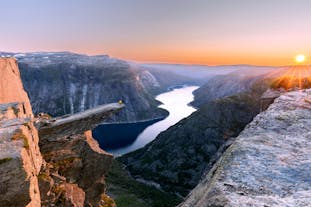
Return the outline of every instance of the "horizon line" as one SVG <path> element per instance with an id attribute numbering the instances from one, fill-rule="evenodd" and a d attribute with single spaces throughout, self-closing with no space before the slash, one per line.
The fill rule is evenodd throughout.
<path id="1" fill-rule="evenodd" d="M 78 55 L 82 55 L 91 57 L 100 56 L 107 56 L 110 58 L 117 59 L 142 65 L 180 65 L 195 66 L 214 67 L 235 66 L 243 66 L 262 67 L 276 67 L 274 68 L 281 67 L 291 67 L 294 65 L 259 65 L 246 63 L 228 64 L 214 64 L 194 63 L 174 62 L 168 62 L 158 61 L 160 62 L 154 61 L 143 61 L 130 59 L 112 56 L 106 53 L 88 54 L 88 53 L 69 51 L 70 50 L 51 51 L 47 51 L 41 50 L 43 51 L 35 51 L 15 52 L 9 51 L 11 52 L 5 51 L 0 51 L 0 53 L 24 54 L 47 53 L 69 53 Z M 310 63 L 305 65 L 310 66 Z"/>

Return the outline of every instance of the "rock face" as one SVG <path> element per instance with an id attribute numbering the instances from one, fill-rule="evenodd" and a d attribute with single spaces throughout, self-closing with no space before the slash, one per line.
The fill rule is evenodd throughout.
<path id="1" fill-rule="evenodd" d="M 32 114 L 32 110 L 27 93 L 23 90 L 23 85 L 20 78 L 20 73 L 17 64 L 16 59 L 12 58 L 0 58 L 0 75 L 1 79 L 0 84 L 0 103 L 21 102 L 24 106 L 25 116 L 31 116 Z"/>
<path id="2" fill-rule="evenodd" d="M 278 90 L 268 89 L 261 97 L 261 111 L 265 111 L 274 101 L 277 98 L 283 93 L 285 93 L 285 90 Z"/>
<path id="3" fill-rule="evenodd" d="M 38 126 L 40 138 L 39 146 L 46 164 L 41 171 L 39 176 L 40 188 L 45 189 L 44 191 L 41 191 L 42 203 L 46 206 L 59 203 L 66 206 L 68 202 L 76 202 L 73 200 L 68 200 L 68 195 L 73 196 L 78 192 L 82 194 L 76 198 L 81 198 L 77 202 L 82 202 L 86 206 L 100 206 L 99 203 L 104 203 L 108 201 L 102 201 L 102 197 L 109 198 L 105 194 L 106 187 L 105 182 L 105 175 L 108 171 L 113 160 L 113 156 L 100 149 L 97 142 L 93 138 L 90 130 L 103 120 L 107 118 L 112 114 L 124 107 L 122 104 L 109 104 L 91 109 L 69 116 L 61 117 L 52 119 L 44 117 L 40 118 Z M 80 204 L 74 204 L 80 206 Z"/>
<path id="4" fill-rule="evenodd" d="M 217 163 L 210 172 L 190 194 L 184 203 L 179 206 L 183 207 L 196 206 L 200 207 L 215 206 L 269 206 L 273 207 L 282 206 L 287 206 L 304 207 L 311 206 L 311 182 L 310 178 L 311 160 L 310 154 L 311 144 L 311 89 L 300 91 L 290 92 L 280 96 L 268 109 L 257 116 L 236 139 L 236 140 Z"/>
<path id="5" fill-rule="evenodd" d="M 88 56 L 65 52 L 57 53 L 36 53 L 16 54 L 10 53 L 5 55 L 15 56 L 18 60 L 21 75 L 26 91 L 28 92 L 34 113 L 44 112 L 54 116 L 58 116 L 80 112 L 100 105 L 119 101 L 122 100 L 128 106 L 114 117 L 112 121 L 133 121 L 163 117 L 167 115 L 164 110 L 156 108 L 159 104 L 147 90 L 139 79 L 140 74 L 137 68 L 125 61 L 112 58 L 104 55 L 98 56 Z M 147 73 L 144 77 L 149 77 L 143 81 L 146 85 L 148 81 L 154 81 L 153 75 Z"/>
<path id="6" fill-rule="evenodd" d="M 77 192 L 82 195 L 78 197 L 82 203 L 82 205 L 76 204 L 78 206 L 100 206 L 101 199 L 102 195 L 105 195 L 106 188 L 105 181 L 105 175 L 108 171 L 113 160 L 113 156 L 101 150 L 93 139 L 90 130 L 84 134 L 72 135 L 63 137 L 59 136 L 57 140 L 45 140 L 40 141 L 40 148 L 46 163 L 46 164 L 41 171 L 39 177 L 40 189 L 46 189 L 41 191 L 42 203 L 44 206 L 48 206 L 52 204 L 66 206 L 66 202 L 63 200 L 68 198 L 68 194 L 74 196 Z M 77 190 L 72 190 L 73 188 Z"/>
<path id="7" fill-rule="evenodd" d="M 111 104 L 94 108 L 81 113 L 52 119 L 46 115 L 42 115 L 38 118 L 34 118 L 29 100 L 21 81 L 16 61 L 12 58 L 0 58 L 0 136 L 0 206 L 26 206 L 31 207 L 50 206 L 73 206 L 77 207 L 88 206 L 104 206 L 110 207 L 115 206 L 114 201 L 106 193 L 105 176 L 111 164 L 113 157 L 99 148 L 97 143 L 92 137 L 90 130 L 109 116 L 123 108 L 123 104 Z"/>
<path id="8" fill-rule="evenodd" d="M 146 67 L 140 66 L 139 75 L 139 80 L 146 90 L 150 93 L 155 95 L 161 93 L 165 92 L 170 89 L 174 87 L 178 87 L 184 85 L 201 85 L 203 80 L 199 79 L 192 78 L 190 77 L 185 75 L 181 75 L 176 72 L 171 71 L 169 68 L 165 69 L 154 68 L 150 67 Z"/>
<path id="9" fill-rule="evenodd" d="M 40 206 L 40 191 L 39 193 L 37 174 L 38 176 L 42 163 L 42 159 L 38 144 L 39 140 L 37 131 L 30 119 L 32 116 L 32 111 L 28 97 L 23 88 L 15 58 L 0 58 L 0 75 L 1 79 L 0 84 L 0 176 L 0 190 L 1 194 L 0 199 L 0 206 L 27 206 L 31 207 Z"/>

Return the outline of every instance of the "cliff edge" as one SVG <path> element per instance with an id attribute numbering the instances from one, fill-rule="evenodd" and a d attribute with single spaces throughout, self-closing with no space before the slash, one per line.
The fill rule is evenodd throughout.
<path id="1" fill-rule="evenodd" d="M 265 111 L 256 116 L 255 118 L 236 139 L 209 173 L 189 195 L 179 207 L 233 206 L 246 206 L 267 206 L 271 207 L 282 206 L 287 206 L 304 207 L 311 206 L 311 181 L 310 177 L 311 161 L 311 131 L 311 89 L 285 93 L 277 98 L 271 106 Z"/>
<path id="2" fill-rule="evenodd" d="M 33 115 L 29 99 L 24 89 L 20 78 L 20 74 L 17 65 L 16 60 L 12 58 L 0 58 L 0 75 L 1 79 L 0 84 L 0 176 L 0 206 L 26 206 L 31 207 L 40 206 L 40 196 L 37 177 L 39 173 L 43 160 L 38 145 L 39 141 L 38 132 L 31 121 Z"/>

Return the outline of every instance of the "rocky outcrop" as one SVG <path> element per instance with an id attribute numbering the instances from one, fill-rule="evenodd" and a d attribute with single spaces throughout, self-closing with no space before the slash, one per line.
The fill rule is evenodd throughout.
<path id="1" fill-rule="evenodd" d="M 43 140 L 40 144 L 41 151 L 46 162 L 46 164 L 41 170 L 39 178 L 40 188 L 45 189 L 44 191 L 41 191 L 42 203 L 46 206 L 53 204 L 58 204 L 66 206 L 64 200 L 68 197 L 67 194 L 73 194 L 81 192 L 80 201 L 83 200 L 84 206 L 100 206 L 101 198 L 105 193 L 106 189 L 105 180 L 105 175 L 110 167 L 113 159 L 112 155 L 102 151 L 92 137 L 90 130 L 84 134 L 72 135 L 58 138 L 57 140 Z M 71 186 L 68 192 L 66 187 Z M 76 188 L 73 192 L 72 188 Z"/>
<path id="2" fill-rule="evenodd" d="M 275 207 L 280 206 L 286 206 L 305 207 L 310 206 L 311 183 L 310 176 L 311 162 L 310 155 L 311 144 L 310 140 L 311 136 L 310 132 L 311 126 L 311 89 L 299 91 L 291 92 L 281 95 L 268 109 L 257 116 L 236 139 L 234 143 L 225 153 L 209 173 L 191 193 L 181 207 L 186 207 L 195 206 L 199 207 L 216 206 L 252 206 L 256 207 L 267 206 Z"/>
<path id="3" fill-rule="evenodd" d="M 38 133 L 31 120 L 32 116 L 32 111 L 28 97 L 23 88 L 15 58 L 0 58 L 0 75 L 1 79 L 0 84 L 0 176 L 0 206 L 26 206 L 33 207 L 40 206 L 40 191 L 39 193 L 37 174 L 38 176 L 42 163 L 42 159 L 38 144 L 39 140 Z"/>
<path id="4" fill-rule="evenodd" d="M 27 93 L 23 90 L 23 85 L 20 78 L 20 73 L 17 64 L 16 59 L 12 58 L 0 58 L 0 75 L 1 79 L 0 84 L 0 103 L 2 103 L 19 102 L 23 104 L 24 110 L 23 108 L 24 113 L 19 114 L 19 116 L 32 116 L 32 109 Z M 10 118 L 12 117 L 7 117 Z"/>
<path id="5" fill-rule="evenodd" d="M 123 104 L 111 104 L 94 108 L 81 113 L 57 118 L 52 118 L 45 114 L 40 114 L 40 118 L 34 118 L 30 102 L 22 84 L 16 60 L 12 58 L 1 58 L 0 63 L 0 141 L 0 206 L 26 206 L 30 207 L 49 206 L 104 206 L 110 207 L 115 206 L 114 202 L 106 193 L 105 176 L 113 159 L 112 155 L 101 150 L 93 138 L 90 130 L 109 116 L 123 108 Z"/>
<path id="6" fill-rule="evenodd" d="M 55 139 L 59 137 L 68 136 L 74 134 L 80 134 L 92 129 L 96 127 L 101 121 L 109 118 L 110 116 L 124 108 L 124 104 L 114 103 L 113 104 L 109 104 L 98 106 L 94 108 L 81 112 L 77 113 L 73 115 L 69 115 L 55 118 L 43 117 L 37 121 L 37 127 L 39 128 L 40 136 L 41 140 L 49 139 L 50 140 Z"/>
<path id="7" fill-rule="evenodd" d="M 77 202 L 72 200 L 68 200 L 68 194 L 70 198 L 80 191 L 79 202 L 84 202 L 84 206 L 97 206 L 101 203 L 108 202 L 101 200 L 103 196 L 106 200 L 111 198 L 104 194 L 106 189 L 105 180 L 105 175 L 113 162 L 113 156 L 100 149 L 97 142 L 93 139 L 91 131 L 99 123 L 124 107 L 124 104 L 109 104 L 91 109 L 69 116 L 54 118 L 50 118 L 43 115 L 38 121 L 38 126 L 40 138 L 39 146 L 46 163 L 40 173 L 41 176 L 39 180 L 41 188 L 46 190 L 41 191 L 42 203 L 46 206 L 59 203 L 66 206 L 68 202 Z M 75 205 L 80 206 L 76 203 Z"/>

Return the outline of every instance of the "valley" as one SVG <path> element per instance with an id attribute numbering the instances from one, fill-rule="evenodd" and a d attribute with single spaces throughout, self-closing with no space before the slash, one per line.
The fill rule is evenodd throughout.
<path id="1" fill-rule="evenodd" d="M 12 0 L 1 2 L 0 63 L 0 207 L 311 207 L 311 21 L 311 0 L 248 1 L 244 0 L 196 0 L 158 0 L 154 1 L 134 0 L 67 0 L 25 1 Z"/>
<path id="2" fill-rule="evenodd" d="M 66 202 L 83 202 L 69 199 L 67 186 L 73 187 L 75 181 L 81 188 L 75 188 L 74 193 L 86 193 L 84 198 L 91 202 L 116 202 L 117 207 L 132 207 L 136 206 L 153 207 L 172 207 L 180 203 L 193 205 L 201 201 L 193 198 L 199 196 L 201 200 L 209 199 L 200 190 L 205 189 L 215 169 L 235 143 L 239 136 L 251 124 L 256 116 L 261 116 L 273 101 L 289 89 L 276 87 L 299 87 L 299 78 L 303 78 L 303 87 L 308 86 L 307 77 L 301 77 L 291 68 L 283 68 L 265 67 L 260 70 L 255 66 L 250 66 L 246 69 L 242 69 L 238 66 L 231 66 L 231 70 L 226 69 L 215 72 L 208 71 L 204 77 L 205 83 L 201 82 L 203 78 L 191 80 L 201 86 L 191 86 L 177 87 L 186 83 L 179 73 L 171 81 L 165 77 L 164 69 L 152 73 L 155 68 L 149 69 L 123 61 L 110 59 L 106 56 L 92 57 L 68 53 L 54 53 L 49 56 L 52 60 L 40 62 L 43 54 L 38 54 L 29 54 L 20 59 L 21 75 L 26 90 L 30 95 L 34 110 L 48 112 L 40 115 L 38 128 L 40 153 L 47 165 L 36 173 L 44 174 L 44 178 L 40 185 L 43 203 L 62 202 L 54 188 L 61 188 Z M 108 111 L 100 112 L 101 104 L 107 101 L 120 101 L 113 106 L 119 113 L 112 116 Z M 88 178 L 78 172 L 100 178 L 105 175 L 105 181 L 100 182 L 100 190 L 94 191 Z M 99 149 L 89 129 L 93 130 L 93 135 L 98 141 L 100 147 L 115 155 L 115 160 L 111 155 Z M 69 120 L 70 125 L 58 126 L 58 120 Z M 93 163 L 102 160 L 105 164 L 96 167 L 89 163 L 90 159 Z M 67 117 L 83 117 L 88 118 L 82 122 Z M 122 79 L 124 73 L 134 75 L 129 79 Z M 97 197 L 93 197 L 92 193 L 103 196 L 101 201 Z M 54 60 L 56 54 L 65 60 Z M 93 91 L 93 87 L 104 90 L 97 94 L 97 90 Z M 108 86 L 113 97 L 105 92 Z M 57 97 L 65 97 L 61 102 L 57 102 Z M 307 104 L 301 102 L 302 107 L 308 108 Z M 289 73 L 293 74 L 290 79 L 285 75 Z M 57 118 L 50 117 L 53 113 L 57 114 Z M 235 202 L 225 199 L 220 202 Z M 43 105 L 45 97 L 49 101 Z M 309 92 L 303 92 L 307 98 Z M 117 93 L 123 98 L 117 99 Z M 57 89 L 54 95 L 53 86 Z M 48 190 L 47 186 L 51 187 L 53 191 Z M 106 116 L 98 116 L 105 112 Z M 9 158 L 2 162 L 10 162 Z M 299 94 L 294 95 L 299 100 Z M 55 180 L 55 185 L 49 182 Z M 50 191 L 54 194 L 44 194 Z M 311 74 L 306 70 L 305 75 Z M 64 180 L 57 180 L 59 176 Z M 274 185 L 283 185 L 281 182 Z M 100 152 L 101 156 L 95 155 Z M 50 79 L 56 81 L 51 83 Z M 37 179 L 35 174 L 33 180 Z"/>

